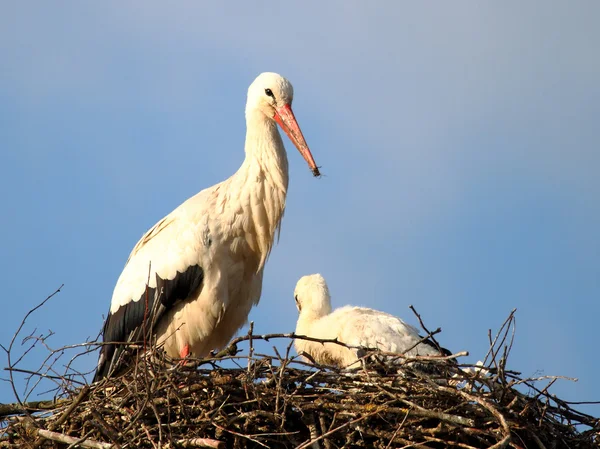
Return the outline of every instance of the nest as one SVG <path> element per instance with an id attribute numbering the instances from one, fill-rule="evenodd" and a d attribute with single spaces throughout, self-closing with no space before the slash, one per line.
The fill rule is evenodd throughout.
<path id="1" fill-rule="evenodd" d="M 398 356 L 394 364 L 379 361 L 372 353 L 366 354 L 362 368 L 352 371 L 308 364 L 291 355 L 292 335 L 277 334 L 259 335 L 248 334 L 235 340 L 227 349 L 210 358 L 168 368 L 154 357 L 138 358 L 137 363 L 121 376 L 96 383 L 77 386 L 75 378 L 85 379 L 79 372 L 54 377 L 59 386 L 54 401 L 0 405 L 3 422 L 0 432 L 0 448 L 28 448 L 82 447 L 103 449 L 114 448 L 190 448 L 201 447 L 224 448 L 381 448 L 404 447 L 431 448 L 600 448 L 600 420 L 577 411 L 547 390 L 558 377 L 550 377 L 545 388 L 536 387 L 541 379 L 521 379 L 518 373 L 505 369 L 509 346 L 504 345 L 512 315 L 491 345 L 485 362 L 473 367 L 451 362 L 457 355 L 440 359 Z M 286 341 L 288 351 L 282 355 L 273 347 L 274 354 L 259 354 L 255 347 L 257 341 L 274 341 Z"/>

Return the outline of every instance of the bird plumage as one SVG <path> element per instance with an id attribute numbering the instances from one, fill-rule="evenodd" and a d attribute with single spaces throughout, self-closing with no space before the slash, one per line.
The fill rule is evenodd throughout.
<path id="1" fill-rule="evenodd" d="M 298 354 L 306 353 L 317 363 L 342 367 L 357 367 L 359 358 L 357 348 L 377 349 L 381 351 L 412 356 L 432 356 L 445 355 L 445 350 L 440 351 L 433 342 L 426 340 L 420 343 L 422 339 L 417 329 L 397 317 L 384 312 L 363 307 L 345 306 L 332 311 L 329 290 L 325 280 L 320 274 L 303 276 L 297 283 L 294 294 L 299 314 L 296 330 L 296 334 L 321 339 L 336 339 L 351 348 L 333 343 L 322 343 L 299 339 L 294 340 Z"/>
<path id="2" fill-rule="evenodd" d="M 188 354 L 197 357 L 205 356 L 212 350 L 225 346 L 247 319 L 250 310 L 260 299 L 264 266 L 270 252 L 284 212 L 288 181 L 288 159 L 277 125 L 279 123 L 306 160 L 316 177 L 319 173 L 291 110 L 293 90 L 288 80 L 274 73 L 260 74 L 249 88 L 246 110 L 247 130 L 245 148 L 246 157 L 238 171 L 228 179 L 193 196 L 160 221 L 143 236 L 134 248 L 115 286 L 109 314 L 103 329 L 104 342 L 143 341 L 145 331 L 147 337 L 154 336 L 171 358 Z M 116 345 L 104 344 L 101 350 L 95 380 L 109 375 L 114 371 L 120 350 Z"/>

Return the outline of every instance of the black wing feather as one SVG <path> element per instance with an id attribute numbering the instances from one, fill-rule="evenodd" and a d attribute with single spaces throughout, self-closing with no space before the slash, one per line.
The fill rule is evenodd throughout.
<path id="1" fill-rule="evenodd" d="M 110 376 L 120 367 L 119 358 L 123 350 L 123 345 L 117 343 L 142 343 L 144 339 L 144 328 L 146 332 L 146 341 L 150 341 L 154 328 L 163 315 L 179 301 L 187 298 L 201 286 L 204 276 L 204 270 L 198 265 L 189 266 L 183 273 L 178 272 L 173 280 L 164 280 L 156 273 L 156 288 L 147 288 L 137 301 L 131 301 L 121 307 L 113 314 L 109 312 L 102 331 L 103 342 L 115 342 L 115 344 L 104 344 L 101 349 L 97 368 L 93 382 Z M 145 328 L 143 322 L 146 318 Z"/>

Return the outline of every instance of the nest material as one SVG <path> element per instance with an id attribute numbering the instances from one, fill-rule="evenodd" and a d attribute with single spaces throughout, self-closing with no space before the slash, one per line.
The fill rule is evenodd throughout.
<path id="1" fill-rule="evenodd" d="M 419 359 L 419 365 L 436 364 L 435 375 L 413 369 L 415 358 L 400 360 L 402 367 L 374 363 L 352 372 L 326 367 L 314 367 L 288 355 L 280 356 L 253 355 L 252 340 L 273 338 L 268 336 L 252 336 L 237 340 L 251 341 L 247 356 L 241 356 L 235 343 L 218 357 L 204 361 L 198 367 L 180 366 L 168 369 L 157 363 L 144 359 L 122 376 L 77 389 L 42 413 L 33 413 L 17 404 L 10 413 L 21 412 L 20 416 L 6 417 L 0 448 L 26 447 L 35 448 L 65 447 L 118 448 L 181 448 L 202 447 L 225 448 L 345 448 L 354 447 L 377 448 L 407 447 L 428 448 L 600 448 L 600 421 L 577 411 L 544 390 L 534 386 L 534 379 L 521 379 L 494 361 L 484 371 L 466 370 L 455 364 Z M 529 395 L 519 392 L 518 385 L 530 387 Z"/>

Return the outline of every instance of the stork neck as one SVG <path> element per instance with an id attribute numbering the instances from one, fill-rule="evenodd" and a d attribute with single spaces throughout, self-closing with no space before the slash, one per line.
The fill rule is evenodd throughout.
<path id="1" fill-rule="evenodd" d="M 266 118 L 263 114 L 259 112 L 247 114 L 247 129 L 245 145 L 245 149 L 246 157 L 243 165 L 250 169 L 258 170 L 264 174 L 265 179 L 285 194 L 288 186 L 288 163 L 287 156 L 283 142 L 275 122 Z"/>
<path id="2" fill-rule="evenodd" d="M 299 319 L 302 321 L 306 321 L 311 322 L 318 320 L 330 314 L 331 312 L 331 307 L 329 303 L 324 303 L 320 304 L 316 304 L 311 307 L 307 307 L 306 309 L 303 309 L 299 315 Z"/>
<path id="3" fill-rule="evenodd" d="M 231 209 L 234 216 L 229 218 L 229 222 L 239 224 L 229 229 L 233 236 L 239 236 L 257 257 L 258 269 L 262 268 L 269 254 L 283 215 L 288 183 L 288 162 L 284 146 L 275 123 L 265 117 L 247 116 L 247 130 L 245 148 L 246 156 L 242 165 L 231 181 L 242 209 Z M 245 219 L 235 218 L 241 214 Z"/>

